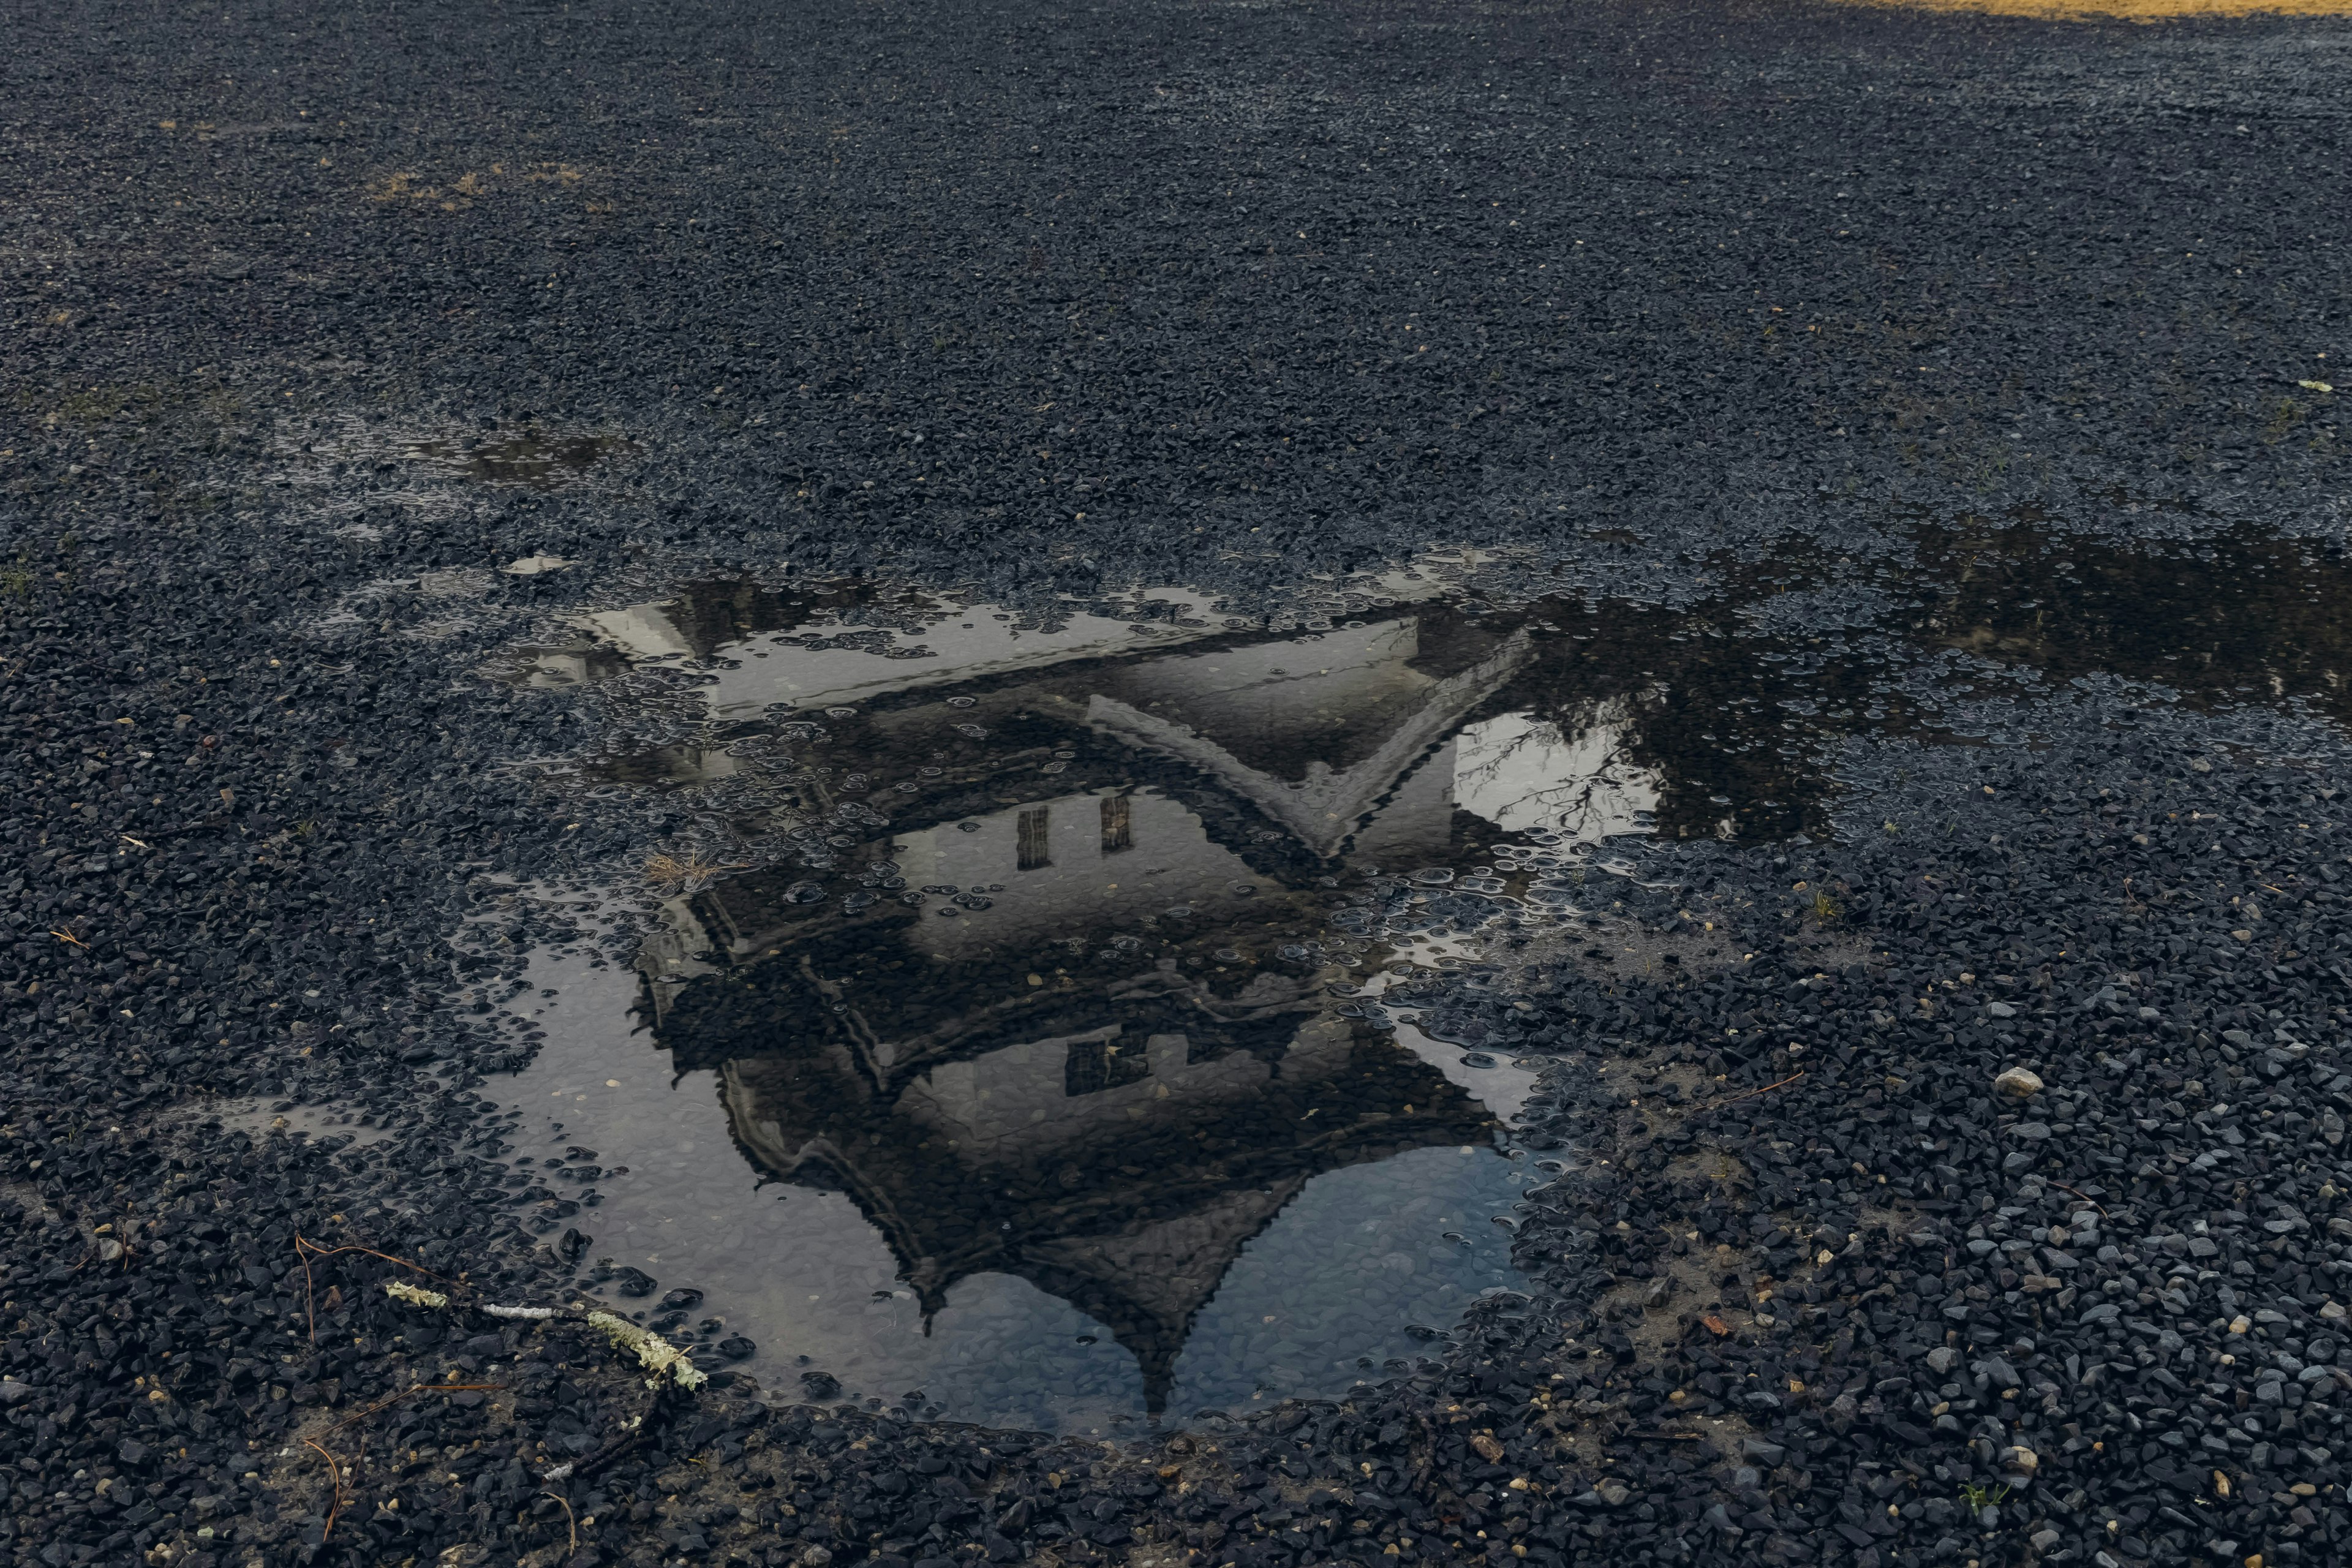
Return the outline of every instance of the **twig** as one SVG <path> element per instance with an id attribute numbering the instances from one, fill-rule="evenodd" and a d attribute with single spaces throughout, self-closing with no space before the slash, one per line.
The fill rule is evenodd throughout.
<path id="1" fill-rule="evenodd" d="M 1806 1076 L 1805 1071 L 1801 1070 L 1785 1079 L 1717 1101 L 1705 1109 L 1708 1111 L 1784 1087 Z"/>
<path id="2" fill-rule="evenodd" d="M 2098 1210 L 2103 1217 L 2108 1216 L 2108 1212 L 2094 1199 L 2087 1194 L 2066 1184 L 2054 1181 L 2048 1181 L 2048 1184 L 2056 1186 L 2074 1194 Z"/>
<path id="3" fill-rule="evenodd" d="M 572 1510 L 567 1499 L 551 1489 L 541 1494 L 557 1500 L 566 1514 L 570 1541 L 567 1552 L 569 1555 L 576 1555 L 578 1549 L 577 1525 Z"/>
<path id="4" fill-rule="evenodd" d="M 305 1445 L 319 1452 L 329 1465 L 333 1495 L 321 1536 L 321 1545 L 330 1537 L 343 1501 L 343 1491 L 340 1468 L 333 1458 L 324 1447 L 313 1441 L 305 1438 Z"/>
<path id="5" fill-rule="evenodd" d="M 582 1460 L 562 1462 L 543 1471 L 540 1479 L 546 1483 L 560 1483 L 571 1479 L 586 1480 L 649 1441 L 674 1408 L 672 1390 L 665 1388 L 657 1390 L 646 1411 L 633 1419 L 599 1449 Z"/>
<path id="6" fill-rule="evenodd" d="M 549 1468 L 540 1477 L 544 1481 L 558 1482 L 572 1479 L 586 1480 L 647 1441 L 646 1434 L 640 1431 L 625 1434 L 608 1441 L 602 1448 L 583 1460 L 563 1462 Z"/>
<path id="7" fill-rule="evenodd" d="M 1679 1442 L 1693 1442 L 1702 1440 L 1703 1434 L 1657 1431 L 1629 1431 L 1622 1436 L 1633 1440 Z"/>
<path id="8" fill-rule="evenodd" d="M 315 1343 L 315 1288 L 310 1267 L 312 1254 L 324 1258 L 352 1251 L 363 1253 L 394 1264 L 446 1284 L 449 1281 L 417 1264 L 355 1244 L 328 1249 L 297 1233 L 294 1245 L 305 1275 L 306 1300 L 306 1320 L 310 1342 Z"/>
<path id="9" fill-rule="evenodd" d="M 414 1384 L 348 1416 L 329 1429 L 330 1433 L 339 1431 L 383 1410 L 415 1394 L 426 1392 L 488 1391 L 502 1390 L 506 1384 L 459 1384 L 425 1382 Z"/>

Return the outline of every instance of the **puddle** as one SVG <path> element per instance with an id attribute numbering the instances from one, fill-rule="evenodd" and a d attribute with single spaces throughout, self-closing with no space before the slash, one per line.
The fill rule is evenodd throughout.
<path id="1" fill-rule="evenodd" d="M 2137 549 L 2086 539 L 2055 539 L 2026 527 L 1971 531 L 1933 531 L 1924 536 L 1923 563 L 1931 589 L 1906 625 L 1942 646 L 2032 668 L 2051 678 L 2071 679 L 2101 671 L 2158 683 L 2194 704 L 2302 698 L 2342 726 L 2352 722 L 2352 571 L 2338 550 L 2315 557 L 2296 543 L 2245 531 L 2195 544 Z"/>
<path id="2" fill-rule="evenodd" d="M 2034 691 L 2089 671 L 2168 684 L 2133 700 L 2302 700 L 2339 713 L 2341 566 L 2263 544 L 2138 552 L 2010 528 L 1919 532 L 1911 563 L 1856 584 L 1801 563 L 1748 571 L 1738 591 L 1676 610 L 1481 588 L 1459 571 L 1389 572 L 1318 587 L 1274 617 L 1227 615 L 1208 596 L 1169 590 L 1020 611 L 901 584 L 726 581 L 577 619 L 572 636 L 520 651 L 503 673 L 532 688 L 593 687 L 611 706 L 607 751 L 533 764 L 573 789 L 674 825 L 659 851 L 571 901 L 575 917 L 638 929 L 634 966 L 545 946 L 478 994 L 544 1039 L 509 1092 L 531 1224 L 552 1242 L 575 1230 L 607 1295 L 691 1286 L 699 1299 L 644 1309 L 711 1362 L 917 1415 L 1087 1433 L 1297 1394 L 1329 1396 L 1409 1367 L 1481 1292 L 1522 1287 L 1508 1256 L 1514 1205 L 1547 1177 L 1508 1129 L 1558 1041 L 1451 1005 L 1530 940 L 1570 939 L 1593 962 L 1738 963 L 1733 940 L 1677 906 L 1675 840 L 1757 844 L 1828 829 L 1841 745 L 1864 734 L 1916 738 L 1968 772 L 1971 747 L 2034 744 Z"/>
<path id="3" fill-rule="evenodd" d="M 1508 1260 L 1510 1207 L 1539 1173 L 1497 1150 L 1491 1110 L 1461 1083 L 1460 1049 L 1379 1034 L 1285 984 L 1283 999 L 1202 1008 L 1209 994 L 1145 963 L 1118 982 L 1081 970 L 1032 988 L 1025 973 L 929 976 L 920 994 L 892 995 L 887 969 L 909 951 L 884 931 L 838 931 L 744 970 L 744 984 L 673 980 L 647 1039 L 638 973 L 533 966 L 547 1047 L 505 1097 L 546 1132 L 516 1146 L 562 1196 L 542 1221 L 590 1233 L 589 1257 L 706 1292 L 672 1327 L 794 1395 L 832 1394 L 832 1382 L 795 1383 L 812 1366 L 853 1397 L 945 1418 L 1102 1434 L 1150 1414 L 1190 1415 L 1392 1376 L 1485 1289 L 1522 1284 Z M 832 1011 L 838 992 L 875 998 Z"/>
<path id="4" fill-rule="evenodd" d="M 178 1119 L 191 1125 L 247 1134 L 258 1141 L 278 1135 L 305 1139 L 330 1151 L 369 1147 L 390 1140 L 392 1129 L 376 1123 L 373 1117 L 331 1106 L 293 1104 L 264 1098 L 217 1098 L 195 1102 Z"/>
<path id="5" fill-rule="evenodd" d="M 284 424 L 276 431 L 269 479 L 310 495 L 326 520 L 349 519 L 334 531 L 342 537 L 373 542 L 383 537 L 381 526 L 364 516 L 370 508 L 391 503 L 433 518 L 459 515 L 467 508 L 471 486 L 555 491 L 588 482 L 598 468 L 619 466 L 644 451 L 640 444 L 615 434 L 546 428 L 534 424 L 467 429 L 442 422 L 380 416 L 340 416 Z"/>
<path id="6" fill-rule="evenodd" d="M 870 584 L 698 583 L 670 600 L 581 616 L 575 640 L 529 650 L 509 673 L 537 688 L 593 684 L 616 697 L 613 752 L 547 770 L 586 773 L 605 788 L 667 791 L 755 842 L 760 826 L 736 808 L 800 769 L 830 811 L 904 793 L 940 810 L 940 792 L 1004 769 L 1126 779 L 1138 764 L 1205 778 L 1293 850 L 1328 857 L 1341 840 L 1369 858 L 1416 811 L 1461 809 L 1463 844 L 1545 828 L 1585 843 L 1629 832 L 1756 842 L 1826 831 L 1838 743 L 1858 734 L 1999 745 L 2032 742 L 1963 710 L 2012 670 L 2021 703 L 2042 683 L 2102 673 L 2161 686 L 2155 697 L 2200 706 L 2293 699 L 2352 724 L 2352 569 L 2289 542 L 2252 535 L 2141 550 L 2016 524 L 1916 530 L 1907 563 L 1864 569 L 1821 560 L 1708 568 L 1720 596 L 1676 608 L 1529 594 L 1489 600 L 1459 574 L 1392 572 L 1323 590 L 1321 600 L 1267 619 L 1222 615 L 1205 595 L 1173 593 L 1059 606 L 1055 618 L 965 603 L 955 594 Z M 951 686 L 971 700 L 960 713 L 923 700 Z"/>
<path id="7" fill-rule="evenodd" d="M 558 489 L 609 458 L 635 452 L 635 443 L 609 435 L 559 435 L 529 428 L 490 431 L 469 437 L 413 440 L 404 445 L 402 454 L 408 459 L 453 477 L 481 482 L 547 489 Z"/>

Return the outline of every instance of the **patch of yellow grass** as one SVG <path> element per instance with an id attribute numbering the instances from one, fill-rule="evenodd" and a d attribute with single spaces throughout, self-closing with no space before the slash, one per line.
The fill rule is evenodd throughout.
<path id="1" fill-rule="evenodd" d="M 647 859 L 643 869 L 647 881 L 662 896 L 682 896 L 699 892 L 718 880 L 725 871 L 746 868 L 705 858 L 698 851 L 689 851 L 682 857 L 660 852 Z"/>
<path id="2" fill-rule="evenodd" d="M 2304 16 L 2352 15 L 2352 0 L 1848 0 L 1852 3 L 1897 8 L 1948 12 L 1965 12 L 2052 20 L 2090 22 L 2120 20 L 2139 23 L 2208 17 Z"/>
<path id="3" fill-rule="evenodd" d="M 449 212 L 471 205 L 477 198 L 530 184 L 551 184 L 566 191 L 580 184 L 586 175 L 575 165 L 566 163 L 541 163 L 510 168 L 505 163 L 488 163 L 487 173 L 469 169 L 446 185 L 428 183 L 414 171 L 392 171 L 364 184 L 368 199 L 379 203 L 434 203 Z"/>

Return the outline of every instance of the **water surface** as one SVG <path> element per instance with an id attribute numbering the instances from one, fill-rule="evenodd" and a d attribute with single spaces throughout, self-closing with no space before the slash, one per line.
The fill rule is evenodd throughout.
<path id="1" fill-rule="evenodd" d="M 1509 1258 L 1514 1205 L 1549 1173 L 1511 1138 L 1511 1122 L 1549 1056 L 1580 1043 L 1488 1021 L 1463 1036 L 1412 1004 L 1433 974 L 1463 984 L 1530 952 L 1656 953 L 1632 906 L 1672 926 L 1672 845 L 1756 846 L 1832 830 L 1843 746 L 1901 741 L 1963 781 L 1984 749 L 2033 745 L 2040 702 L 2086 675 L 2126 679 L 2147 702 L 2302 701 L 2338 713 L 2336 566 L 2270 542 L 2130 550 L 2012 526 L 1919 531 L 1911 565 L 1850 584 L 1831 562 L 1784 561 L 1727 575 L 1737 590 L 1674 609 L 1481 584 L 1465 556 L 1310 587 L 1273 615 L 1228 614 L 1211 595 L 1168 588 L 1013 610 L 953 589 L 866 581 L 724 578 L 577 617 L 506 668 L 528 687 L 593 689 L 612 721 L 599 752 L 535 764 L 567 788 L 643 814 L 647 851 L 563 900 L 638 933 L 629 964 L 541 949 L 509 1005 L 546 1037 L 513 1090 L 545 1234 L 581 1231 L 597 1287 L 769 1382 L 945 1417 L 1087 1431 L 1296 1394 L 1331 1395 L 1411 1366 L 1483 1291 L 1526 1288 Z M 1742 962 L 1732 933 L 1688 918 L 1678 960 Z M 664 1308 L 642 1278 L 704 1293 Z"/>

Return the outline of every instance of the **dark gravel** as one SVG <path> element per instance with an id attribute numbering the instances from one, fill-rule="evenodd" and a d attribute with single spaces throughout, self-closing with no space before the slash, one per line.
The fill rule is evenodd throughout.
<path id="1" fill-rule="evenodd" d="M 1698 570 L 1779 544 L 1853 570 L 1906 549 L 1890 521 L 2016 507 L 2115 545 L 2259 526 L 2326 549 L 2343 529 L 2332 365 L 2344 363 L 2342 22 L 2069 26 L 1846 9 L 1330 7 L 275 9 L 13 7 L 0 74 L 7 344 L 0 404 L 0 1563 L 221 1564 L 1110 1561 L 1269 1567 L 1325 1557 L 1791 1563 L 2336 1562 L 2344 1556 L 2347 1042 L 2341 750 L 2315 721 L 2181 710 L 2091 678 L 2031 696 L 2032 746 L 1851 745 L 1835 831 L 1820 843 L 1660 849 L 1628 920 L 1714 920 L 1752 960 L 1631 975 L 1530 945 L 1528 973 L 1431 999 L 1464 1041 L 1568 1052 L 1528 1141 L 1570 1164 L 1521 1232 L 1543 1299 L 1498 1299 L 1458 1331 L 1443 1374 L 1112 1450 L 756 1402 L 740 1381 L 660 1399 L 593 1333 L 396 1304 L 367 1245 L 499 1300 L 561 1301 L 591 1242 L 521 1225 L 480 1076 L 522 1059 L 457 984 L 557 931 L 466 923 L 502 879 L 611 862 L 675 826 L 535 787 L 500 763 L 582 749 L 599 710 L 478 679 L 484 658 L 557 610 L 719 563 L 876 564 L 1031 599 L 1173 577 L 1239 593 L 1448 541 L 1518 542 L 1627 597 L 1675 601 Z M 1796 607 L 1793 627 L 1869 616 L 1861 591 Z M 1990 1086 L 2020 1065 L 2047 1086 L 2014 1102 Z"/>

